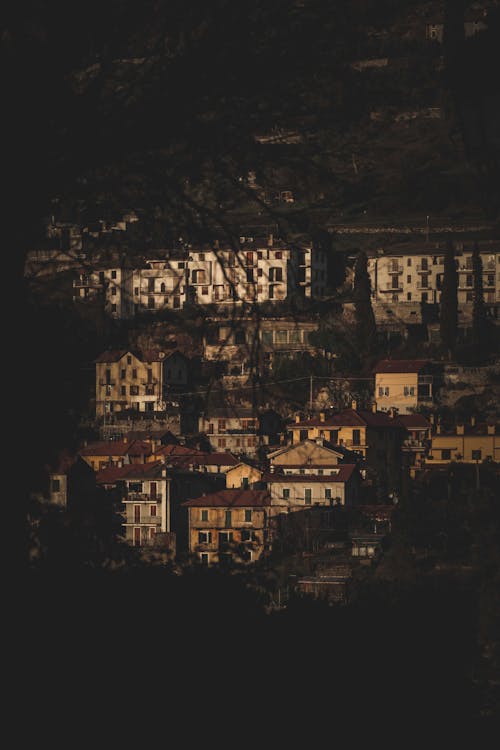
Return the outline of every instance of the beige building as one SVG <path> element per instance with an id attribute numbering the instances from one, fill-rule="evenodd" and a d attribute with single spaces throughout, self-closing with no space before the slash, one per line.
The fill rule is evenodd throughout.
<path id="1" fill-rule="evenodd" d="M 421 304 L 439 304 L 443 279 L 445 246 L 443 243 L 423 244 L 419 247 L 408 243 L 387 248 L 383 250 L 370 252 L 368 259 L 368 270 L 371 282 L 374 311 L 377 319 L 383 318 L 387 308 L 407 323 L 421 323 Z M 494 316 L 498 318 L 498 308 L 500 301 L 500 243 L 496 241 L 479 241 L 478 244 L 483 267 L 484 298 L 486 305 L 490 306 Z M 465 321 L 471 316 L 473 295 L 472 243 L 457 242 L 455 253 L 458 277 L 458 287 L 459 321 Z"/>
<path id="2" fill-rule="evenodd" d="M 387 411 L 392 408 L 397 410 L 399 414 L 409 414 L 421 405 L 430 405 L 433 401 L 433 376 L 431 372 L 431 363 L 427 360 L 386 360 L 379 361 L 374 369 L 375 379 L 375 390 L 374 399 L 378 410 Z"/>
<path id="3" fill-rule="evenodd" d="M 266 548 L 270 499 L 267 491 L 262 491 L 243 489 L 228 489 L 208 494 L 183 503 L 188 515 L 188 538 L 189 550 L 202 564 L 227 563 L 231 562 L 244 563 L 253 562 L 260 558 Z"/>
<path id="4" fill-rule="evenodd" d="M 242 455 L 255 456 L 260 445 L 268 444 L 269 440 L 268 436 L 259 434 L 259 421 L 252 410 L 241 407 L 215 407 L 199 417 L 199 432 L 207 436 L 213 449 L 217 451 L 228 451 L 236 455 Z"/>
<path id="5" fill-rule="evenodd" d="M 187 358 L 179 352 L 167 352 L 155 350 L 142 351 L 120 350 L 106 351 L 96 359 L 96 418 L 128 409 L 149 413 L 164 411 L 169 387 L 187 385 L 189 377 L 189 366 Z"/>
<path id="6" fill-rule="evenodd" d="M 250 464 L 244 462 L 240 462 L 235 465 L 225 470 L 226 482 L 226 487 L 229 489 L 239 488 L 246 489 L 253 489 L 255 485 L 261 481 L 263 472 Z"/>
<path id="7" fill-rule="evenodd" d="M 488 459 L 500 463 L 500 436 L 499 425 L 490 423 L 477 423 L 473 417 L 469 424 L 457 424 L 454 428 L 446 427 L 438 423 L 434 432 L 431 437 L 431 442 L 425 464 L 430 465 L 448 464 L 452 461 L 463 463 L 476 464 Z"/>
<path id="8" fill-rule="evenodd" d="M 272 513 L 287 511 L 298 511 L 317 506 L 325 506 L 330 507 L 336 505 L 351 506 L 357 503 L 359 488 L 359 475 L 356 465 L 340 464 L 332 467 L 304 466 L 276 470 L 271 466 L 270 471 L 264 475 L 263 479 L 267 484 L 271 498 Z"/>

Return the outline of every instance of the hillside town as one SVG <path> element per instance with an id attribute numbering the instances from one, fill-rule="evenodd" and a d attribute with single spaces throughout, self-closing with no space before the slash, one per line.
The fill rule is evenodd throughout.
<path id="1" fill-rule="evenodd" d="M 136 666 L 139 680 L 164 678 L 179 696 L 213 689 L 205 675 L 224 675 L 224 697 L 253 670 L 261 684 L 252 697 L 266 707 L 284 696 L 288 715 L 294 686 L 298 713 L 311 701 L 310 723 L 356 708 L 357 720 L 371 707 L 375 716 L 448 717 L 492 717 L 500 712 L 500 523 L 498 490 L 500 474 L 500 100 L 490 74 L 499 67 L 500 3 L 496 0 L 353 0 L 347 4 L 321 0 L 243 1 L 212 0 L 93 3 L 73 9 L 55 0 L 22 4 L 6 20 L 0 42 L 21 81 L 7 91 L 7 248 L 18 260 L 19 400 L 25 407 L 19 481 L 25 505 L 27 585 L 23 620 L 30 648 L 50 655 L 66 649 L 72 669 L 78 649 L 114 658 L 127 688 Z M 323 712 L 318 685 L 329 686 Z"/>

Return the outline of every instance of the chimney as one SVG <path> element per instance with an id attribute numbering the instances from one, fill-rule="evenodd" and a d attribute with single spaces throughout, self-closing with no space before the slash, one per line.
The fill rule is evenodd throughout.
<path id="1" fill-rule="evenodd" d="M 464 424 L 462 423 L 460 423 L 456 425 L 456 434 L 459 435 L 463 435 L 464 433 Z"/>
<path id="2" fill-rule="evenodd" d="M 163 465 L 161 471 L 161 475 L 164 479 L 167 475 L 167 470 Z"/>
<path id="3" fill-rule="evenodd" d="M 375 401 L 372 405 L 372 411 L 373 413 L 377 413 L 377 405 Z"/>
<path id="4" fill-rule="evenodd" d="M 434 425 L 435 419 L 433 414 L 430 414 L 428 418 L 431 425 Z"/>
<path id="5" fill-rule="evenodd" d="M 487 427 L 487 434 L 490 435 L 495 435 L 495 424 L 488 424 Z"/>
<path id="6" fill-rule="evenodd" d="M 296 415 L 295 416 L 295 423 L 300 423 L 301 419 L 301 418 L 299 414 L 298 414 Z"/>
<path id="7" fill-rule="evenodd" d="M 274 465 L 271 464 L 269 468 L 270 473 L 274 473 L 275 469 Z"/>
<path id="8" fill-rule="evenodd" d="M 271 232 L 268 237 L 268 247 L 273 247 L 273 235 Z"/>
<path id="9" fill-rule="evenodd" d="M 471 416 L 470 422 L 472 427 L 474 427 L 476 424 L 476 420 L 475 416 Z"/>
<path id="10" fill-rule="evenodd" d="M 436 434 L 441 434 L 441 425 L 439 422 L 436 426 Z"/>
<path id="11" fill-rule="evenodd" d="M 325 421 L 325 412 L 320 412 L 320 422 L 324 423 Z"/>
<path id="12" fill-rule="evenodd" d="M 353 410 L 357 410 L 357 402 L 356 400 L 352 400 L 351 405 L 351 409 Z"/>

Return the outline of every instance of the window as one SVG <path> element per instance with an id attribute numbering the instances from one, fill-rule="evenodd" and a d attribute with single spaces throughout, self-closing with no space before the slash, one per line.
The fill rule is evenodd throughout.
<path id="1" fill-rule="evenodd" d="M 139 505 L 134 505 L 134 522 L 136 523 L 140 523 L 141 519 L 141 506 Z"/>
<path id="2" fill-rule="evenodd" d="M 155 517 L 157 516 L 157 508 L 156 504 L 150 506 L 150 516 Z"/>
<path id="3" fill-rule="evenodd" d="M 178 297 L 174 297 L 173 301 L 173 305 L 174 309 L 180 308 L 180 298 Z"/>
<path id="4" fill-rule="evenodd" d="M 278 259 L 282 259 L 282 252 L 280 251 L 276 251 L 275 254 L 275 258 Z"/>
<path id="5" fill-rule="evenodd" d="M 58 479 L 52 479 L 52 492 L 59 492 L 60 490 L 60 480 Z"/>
<path id="6" fill-rule="evenodd" d="M 450 460 L 451 458 L 451 450 L 449 449 L 442 449 L 441 452 L 441 459 L 444 460 Z"/>
<path id="7" fill-rule="evenodd" d="M 227 544 L 233 541 L 233 532 L 223 531 L 224 532 L 219 532 L 219 544 Z"/>
<path id="8" fill-rule="evenodd" d="M 411 283 L 412 278 L 411 275 L 407 275 L 407 283 Z"/>
<path id="9" fill-rule="evenodd" d="M 209 563 L 209 554 L 207 553 L 200 553 L 200 562 L 205 565 L 208 565 Z"/>
<path id="10" fill-rule="evenodd" d="M 324 474 L 324 470 L 322 469 L 318 469 L 317 472 L 319 476 L 323 475 Z"/>
<path id="11" fill-rule="evenodd" d="M 207 522 L 209 520 L 208 515 L 208 509 L 202 509 L 201 512 L 201 521 Z"/>
<path id="12" fill-rule="evenodd" d="M 185 263 L 183 262 L 178 262 L 177 266 L 179 270 L 180 269 L 184 269 L 185 267 Z"/>
<path id="13" fill-rule="evenodd" d="M 134 287 L 134 294 L 135 296 L 139 296 L 139 287 Z"/>
<path id="14" fill-rule="evenodd" d="M 473 286 L 473 276 L 471 275 L 467 275 L 466 278 L 466 286 Z"/>
<path id="15" fill-rule="evenodd" d="M 201 544 L 211 543 L 212 541 L 212 532 L 210 531 L 199 531 L 198 534 L 198 543 Z"/>
<path id="16" fill-rule="evenodd" d="M 304 488 L 304 501 L 306 505 L 310 505 L 312 501 L 312 491 L 310 488 L 306 488 L 305 490 Z"/>
<path id="17" fill-rule="evenodd" d="M 426 258 L 422 258 L 421 263 L 421 270 L 428 270 L 428 259 Z"/>
<path id="18" fill-rule="evenodd" d="M 111 296 L 116 296 L 117 291 L 116 287 L 113 286 L 111 289 Z"/>
<path id="19" fill-rule="evenodd" d="M 224 433 L 226 430 L 226 420 L 224 419 L 218 419 L 218 432 L 220 433 Z"/>
<path id="20" fill-rule="evenodd" d="M 154 309 L 155 307 L 155 300 L 153 297 L 149 297 L 148 300 L 148 309 Z"/>
<path id="21" fill-rule="evenodd" d="M 411 301 L 412 297 L 412 293 L 410 292 L 408 292 L 407 295 L 407 301 Z"/>
<path id="22" fill-rule="evenodd" d="M 202 286 L 201 291 L 202 291 L 202 295 L 208 295 L 209 291 L 208 286 Z"/>
<path id="23" fill-rule="evenodd" d="M 117 310 L 117 306 L 116 304 L 112 304 L 111 308 L 112 312 L 116 312 Z"/>
<path id="24" fill-rule="evenodd" d="M 244 514 L 245 522 L 251 522 L 252 520 L 252 510 L 250 509 L 245 509 Z"/>
<path id="25" fill-rule="evenodd" d="M 133 396 L 138 396 L 139 394 L 139 386 L 135 385 L 131 385 L 130 388 L 130 395 Z"/>
<path id="26" fill-rule="evenodd" d="M 338 430 L 330 430 L 330 442 L 334 443 L 332 444 L 337 444 L 338 440 L 338 436 L 339 432 Z"/>
<path id="27" fill-rule="evenodd" d="M 283 499 L 288 500 L 290 499 L 290 489 L 288 488 L 284 488 L 282 491 L 282 495 Z"/>
<path id="28" fill-rule="evenodd" d="M 247 268 L 246 271 L 246 281 L 247 283 L 251 283 L 254 281 L 254 277 L 253 270 L 252 268 Z"/>
<path id="29" fill-rule="evenodd" d="M 279 330 L 275 332 L 275 338 L 276 344 L 286 344 L 288 340 L 287 333 L 289 333 L 285 330 Z"/>
<path id="30" fill-rule="evenodd" d="M 255 533 L 248 529 L 243 529 L 241 532 L 241 541 L 243 542 L 248 541 L 252 541 L 253 533 Z"/>
<path id="31" fill-rule="evenodd" d="M 111 277 L 112 279 L 116 279 L 117 278 L 117 274 L 116 270 L 113 270 L 111 273 Z"/>
<path id="32" fill-rule="evenodd" d="M 482 456 L 482 451 L 480 450 L 472 450 L 472 460 L 476 460 L 477 461 L 481 460 Z"/>
<path id="33" fill-rule="evenodd" d="M 154 539 L 156 531 L 156 528 L 154 527 L 149 527 L 149 539 L 152 540 Z"/>
<path id="34" fill-rule="evenodd" d="M 331 500 L 332 496 L 331 492 L 331 488 L 325 488 L 325 499 L 330 500 Z"/>
<path id="35" fill-rule="evenodd" d="M 379 387 L 378 389 L 378 393 L 379 397 L 382 397 L 384 394 L 384 389 L 383 387 Z"/>
<path id="36" fill-rule="evenodd" d="M 232 524 L 232 513 L 230 510 L 226 510 L 225 513 L 225 526 L 231 526 Z"/>
<path id="37" fill-rule="evenodd" d="M 354 429 L 352 433 L 352 441 L 353 445 L 360 445 L 360 430 L 358 429 Z"/>
<path id="38" fill-rule="evenodd" d="M 120 379 L 124 380 L 126 377 L 126 371 L 125 369 L 121 369 L 120 374 Z"/>
<path id="39" fill-rule="evenodd" d="M 428 300 L 428 294 L 427 292 L 423 292 L 421 295 L 421 301 L 423 302 L 427 302 Z"/>
<path id="40" fill-rule="evenodd" d="M 407 266 L 410 267 L 411 267 L 412 263 L 412 259 L 410 258 L 408 258 L 407 261 Z"/>
<path id="41" fill-rule="evenodd" d="M 124 396 L 126 395 L 126 387 L 127 386 L 123 385 L 121 387 L 121 395 Z"/>
<path id="42" fill-rule="evenodd" d="M 132 377 L 133 379 L 137 379 L 137 369 L 133 368 L 135 369 L 132 369 Z"/>
<path id="43" fill-rule="evenodd" d="M 132 362 L 132 357 L 133 356 L 129 355 L 127 357 L 127 363 L 129 366 Z"/>

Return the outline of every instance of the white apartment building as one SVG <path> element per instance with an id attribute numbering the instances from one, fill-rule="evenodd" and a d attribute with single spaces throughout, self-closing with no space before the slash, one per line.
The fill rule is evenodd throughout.
<path id="1" fill-rule="evenodd" d="M 285 244 L 270 237 L 260 243 L 250 238 L 240 238 L 240 248 L 235 250 L 231 247 L 219 247 L 218 243 L 209 248 L 190 248 L 181 255 L 145 261 L 145 267 L 133 269 L 120 268 L 79 272 L 73 283 L 73 300 L 87 300 L 99 294 L 104 296 L 106 313 L 118 318 L 129 318 L 139 312 L 152 312 L 167 309 L 181 309 L 188 303 L 201 305 L 212 304 L 219 306 L 285 300 L 293 291 L 300 290 L 305 297 L 320 297 L 325 294 L 327 281 L 327 257 L 324 251 L 314 249 L 310 243 Z"/>
<path id="2" fill-rule="evenodd" d="M 399 246 L 380 252 L 371 253 L 368 259 L 368 271 L 370 276 L 374 303 L 409 303 L 413 305 L 422 303 L 439 304 L 444 271 L 444 245 L 440 242 L 433 249 Z M 500 242 L 488 242 L 479 242 L 480 253 L 483 266 L 483 278 L 484 298 L 487 305 L 494 305 L 500 302 Z M 458 276 L 458 306 L 465 306 L 473 302 L 473 293 L 472 246 L 465 243 L 457 243 L 457 248 L 455 253 Z"/>

